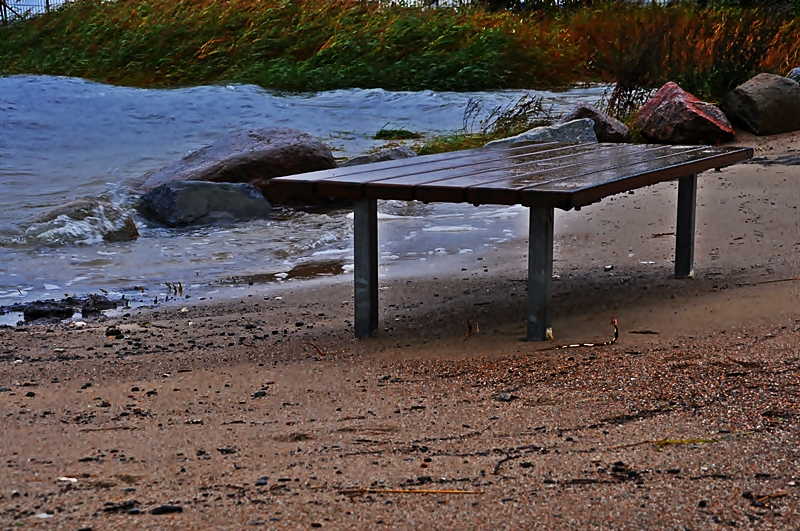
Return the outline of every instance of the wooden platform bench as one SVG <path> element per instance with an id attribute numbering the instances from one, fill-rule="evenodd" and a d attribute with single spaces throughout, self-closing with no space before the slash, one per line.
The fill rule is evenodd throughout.
<path id="1" fill-rule="evenodd" d="M 527 307 L 527 340 L 544 341 L 551 322 L 554 209 L 576 210 L 609 196 L 665 181 L 678 179 L 676 242 L 674 271 L 677 278 L 691 277 L 693 273 L 697 173 L 714 168 L 719 168 L 752 158 L 752 148 L 626 144 L 574 144 L 540 143 L 460 151 L 321 171 L 272 179 L 270 184 L 269 197 L 309 198 L 322 196 L 351 199 L 354 203 L 355 335 L 360 338 L 371 337 L 378 329 L 378 259 L 377 200 L 390 200 L 507 205 L 519 204 L 530 208 Z"/>

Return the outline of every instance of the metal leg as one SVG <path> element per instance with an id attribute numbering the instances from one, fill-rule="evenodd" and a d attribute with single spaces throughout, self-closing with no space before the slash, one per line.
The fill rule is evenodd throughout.
<path id="1" fill-rule="evenodd" d="M 675 268 L 675 278 L 691 278 L 693 274 L 693 268 L 695 233 L 696 200 L 697 182 L 697 175 L 690 175 L 679 179 L 677 212 L 676 235 Z"/>
<path id="2" fill-rule="evenodd" d="M 530 208 L 528 287 L 527 314 L 527 341 L 544 341 L 547 337 L 547 331 L 551 326 L 551 312 L 550 308 L 552 289 L 553 248 L 554 210 L 550 208 Z"/>
<path id="3" fill-rule="evenodd" d="M 355 298 L 354 302 L 355 320 L 355 335 L 359 338 L 370 338 L 378 328 L 378 248 L 377 225 L 377 200 L 364 198 L 355 201 L 354 216 L 354 252 Z"/>

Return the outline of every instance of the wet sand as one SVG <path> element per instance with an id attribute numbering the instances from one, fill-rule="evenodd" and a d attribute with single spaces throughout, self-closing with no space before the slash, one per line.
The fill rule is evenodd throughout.
<path id="1" fill-rule="evenodd" d="M 675 185 L 667 184 L 622 195 L 578 212 L 557 215 L 553 343 L 524 342 L 525 243 L 510 243 L 453 259 L 381 269 L 381 337 L 359 341 L 352 338 L 352 286 L 346 275 L 243 290 L 241 299 L 135 311 L 105 321 L 0 328 L 0 527 L 4 529 L 438 529 L 716 529 L 728 528 L 797 529 L 800 518 L 800 373 L 800 186 L 800 134 L 760 139 L 741 134 L 735 143 L 755 146 L 760 161 L 700 175 L 695 279 L 672 280 Z M 621 336 L 613 346 L 555 349 L 560 344 L 609 341 L 612 315 L 619 320 Z"/>

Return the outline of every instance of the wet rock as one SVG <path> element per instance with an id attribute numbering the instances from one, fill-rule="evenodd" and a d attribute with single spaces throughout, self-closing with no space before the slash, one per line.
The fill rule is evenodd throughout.
<path id="1" fill-rule="evenodd" d="M 746 129 L 756 135 L 770 135 L 794 131 L 800 129 L 800 86 L 796 80 L 772 74 L 762 73 L 737 87 L 723 98 L 721 105 L 728 116 L 735 122 L 742 125 Z"/>
<path id="2" fill-rule="evenodd" d="M 378 151 L 376 152 L 354 157 L 339 165 L 341 167 L 346 167 L 386 161 L 416 157 L 417 153 L 407 146 L 396 146 Z"/>
<path id="3" fill-rule="evenodd" d="M 99 314 L 102 310 L 113 309 L 119 306 L 122 299 L 115 301 L 101 295 L 92 294 L 85 297 L 68 297 L 58 301 L 52 299 L 25 303 L 18 303 L 0 308 L 0 315 L 10 312 L 22 312 L 25 322 L 31 322 L 43 320 L 60 320 L 72 318 L 76 311 L 81 311 L 84 316 Z"/>
<path id="4" fill-rule="evenodd" d="M 91 199 L 80 199 L 60 206 L 39 217 L 26 229 L 25 237 L 52 244 L 86 244 L 97 243 L 101 241 L 112 242 L 128 241 L 137 239 L 139 235 L 135 222 L 127 211 L 107 201 Z"/>
<path id="5" fill-rule="evenodd" d="M 588 118 L 584 118 L 568 122 L 560 123 L 550 126 L 537 127 L 515 136 L 493 141 L 486 144 L 486 147 L 505 146 L 516 143 L 525 142 L 554 142 L 577 143 L 597 143 L 598 141 L 594 131 L 594 121 Z"/>
<path id="6" fill-rule="evenodd" d="M 630 136 L 630 130 L 625 124 L 601 111 L 595 107 L 585 102 L 580 102 L 572 111 L 560 119 L 558 123 L 565 123 L 576 120 L 586 118 L 591 119 L 594 123 L 593 129 L 599 142 L 623 143 L 628 141 Z"/>
<path id="7" fill-rule="evenodd" d="M 109 502 L 102 508 L 103 512 L 114 513 L 131 511 L 133 509 L 138 505 L 138 501 L 134 500 L 129 500 L 116 504 Z"/>
<path id="8" fill-rule="evenodd" d="M 37 301 L 21 304 L 15 304 L 8 308 L 11 311 L 22 312 L 26 322 L 36 321 L 44 319 L 54 319 L 61 320 L 70 318 L 75 314 L 75 310 L 71 305 L 64 301 L 58 301 L 52 300 Z"/>
<path id="9" fill-rule="evenodd" d="M 712 104 L 704 102 L 684 90 L 675 83 L 670 82 L 662 86 L 651 99 L 646 102 L 637 115 L 635 122 L 645 137 L 655 142 L 671 144 L 715 144 L 730 140 L 735 136 L 735 132 L 724 113 Z"/>
<path id="10" fill-rule="evenodd" d="M 146 218 L 171 227 L 213 223 L 223 221 L 238 221 L 269 217 L 272 208 L 258 188 L 250 184 L 217 183 L 193 181 L 176 181 L 161 185 L 142 196 L 139 205 L 139 210 Z"/>
<path id="11" fill-rule="evenodd" d="M 94 294 L 91 294 L 86 297 L 78 300 L 82 301 L 80 307 L 82 316 L 86 317 L 93 315 L 99 315 L 102 311 L 116 309 L 124 299 L 116 300 L 109 299 L 107 296 Z M 77 300 L 74 297 L 73 300 Z"/>
<path id="12" fill-rule="evenodd" d="M 269 193 L 269 182 L 272 178 L 334 168 L 336 164 L 329 148 L 312 136 L 295 129 L 287 128 L 272 128 L 238 132 L 220 137 L 212 144 L 192 153 L 181 160 L 147 175 L 141 189 L 150 190 L 169 182 L 180 181 L 201 181 L 235 183 L 249 183 L 259 188 L 266 197 L 271 199 Z"/>
<path id="13" fill-rule="evenodd" d="M 165 504 L 167 505 L 162 505 L 154 508 L 149 512 L 154 515 L 163 515 L 168 514 L 179 513 L 183 512 L 183 507 L 176 505 Z"/>
<path id="14" fill-rule="evenodd" d="M 800 83 L 800 67 L 791 70 L 791 71 L 786 77 L 798 83 Z"/>
<path id="15" fill-rule="evenodd" d="M 112 327 L 111 327 L 106 330 L 105 335 L 107 337 L 112 337 L 116 339 L 124 339 L 124 335 L 122 331 L 116 328 Z"/>

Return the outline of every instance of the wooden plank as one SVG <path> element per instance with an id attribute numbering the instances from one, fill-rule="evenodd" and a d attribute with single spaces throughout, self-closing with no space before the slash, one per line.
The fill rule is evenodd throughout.
<path id="1" fill-rule="evenodd" d="M 365 171 L 317 180 L 316 192 L 322 196 L 351 197 L 359 197 L 366 193 L 358 188 L 380 182 L 400 183 L 395 189 L 412 186 L 421 183 L 443 179 L 453 175 L 475 171 L 503 168 L 521 161 L 545 159 L 576 152 L 587 151 L 586 147 L 556 145 L 556 147 L 540 145 L 530 150 L 510 152 L 497 150 L 482 150 L 467 157 L 414 164 L 409 162 L 407 166 L 387 169 L 376 168 L 372 171 Z M 409 199 L 406 197 L 384 196 L 380 194 L 379 199 Z M 413 162 L 418 159 L 405 159 Z"/>
<path id="2" fill-rule="evenodd" d="M 509 172 L 504 178 L 490 182 L 471 182 L 465 178 L 453 182 L 468 187 L 466 200 L 473 204 L 495 204 L 512 205 L 522 203 L 523 191 L 533 187 L 539 187 L 550 183 L 569 182 L 573 179 L 607 168 L 621 168 L 634 165 L 675 151 L 674 146 L 648 146 L 644 148 L 632 144 L 615 146 L 607 150 L 598 149 L 581 157 L 575 157 L 567 164 L 528 173 Z M 564 193 L 556 194 L 542 194 L 538 202 L 532 201 L 525 206 L 561 206 L 550 202 L 555 197 L 563 198 Z M 558 193 L 564 190 L 553 190 Z"/>
<path id="3" fill-rule="evenodd" d="M 510 157 L 515 157 L 546 150 L 564 148 L 564 144 L 550 143 L 518 145 L 510 149 L 498 148 L 469 150 L 368 164 L 357 166 L 331 169 L 273 178 L 270 182 L 266 195 L 271 199 L 276 201 L 316 196 L 347 198 L 355 199 L 364 195 L 361 185 L 376 179 L 411 174 L 479 161 L 501 160 Z M 319 183 L 331 180 L 332 186 L 324 185 L 320 188 Z"/>
<path id="4" fill-rule="evenodd" d="M 396 169 L 402 172 L 419 165 L 434 164 L 450 161 L 457 161 L 476 157 L 495 158 L 500 158 L 536 152 L 543 150 L 561 147 L 567 145 L 553 142 L 546 143 L 528 143 L 509 147 L 483 148 L 456 151 L 373 163 L 355 166 L 336 168 L 280 177 L 272 179 L 282 184 L 290 182 L 303 181 L 317 181 L 323 179 L 352 176 L 379 171 Z"/>
<path id="5" fill-rule="evenodd" d="M 614 169 L 593 172 L 569 179 L 550 182 L 543 185 L 530 187 L 522 192 L 522 204 L 538 204 L 536 196 L 543 192 L 567 192 L 571 194 L 571 207 L 578 207 L 590 204 L 610 195 L 704 171 L 713 168 L 728 165 L 752 157 L 752 149 L 687 147 L 681 152 L 649 161 Z"/>
<path id="6" fill-rule="evenodd" d="M 479 162 L 465 166 L 450 167 L 437 171 L 402 176 L 378 180 L 366 183 L 366 196 L 375 198 L 408 200 L 417 199 L 414 187 L 427 186 L 435 186 L 438 182 L 446 183 L 453 179 L 462 179 L 467 178 L 479 181 L 496 179 L 510 171 L 515 172 L 529 169 L 553 167 L 583 157 L 595 152 L 593 147 L 585 145 L 581 146 L 577 145 L 568 147 L 485 162 Z"/>

